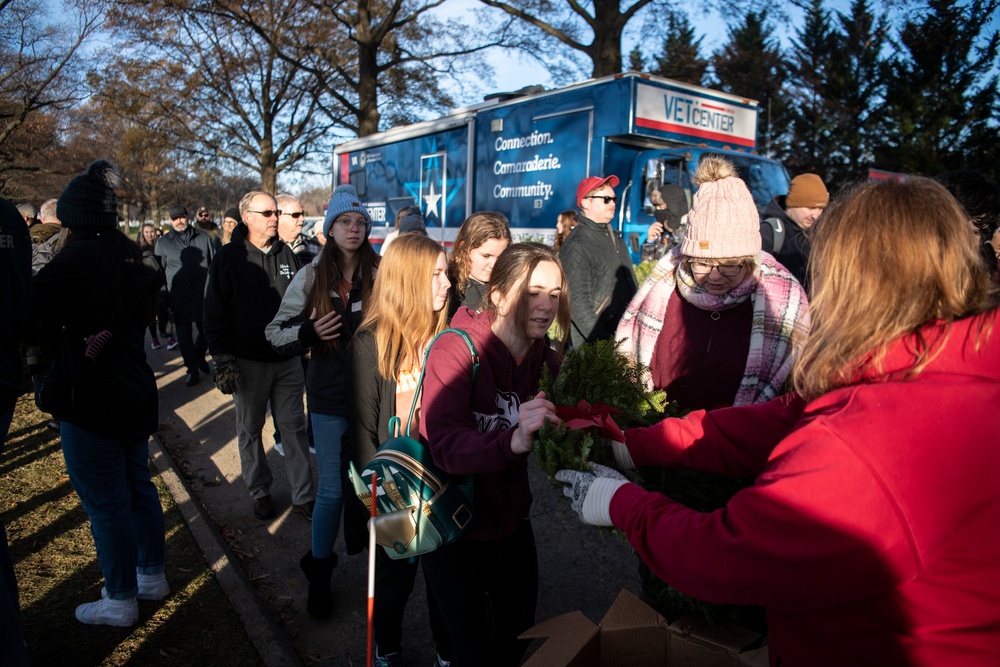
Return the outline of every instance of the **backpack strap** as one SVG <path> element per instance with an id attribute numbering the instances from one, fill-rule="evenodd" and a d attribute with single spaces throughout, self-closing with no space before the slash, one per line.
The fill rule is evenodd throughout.
<path id="1" fill-rule="evenodd" d="M 474 390 L 478 372 L 480 357 L 470 336 L 464 330 L 448 328 L 442 331 L 434 337 L 428 347 L 424 357 L 424 363 L 417 382 L 413 400 L 410 408 L 405 435 L 410 438 L 410 427 L 422 389 L 422 383 L 427 366 L 430 352 L 437 339 L 448 333 L 456 334 L 462 337 L 472 357 L 472 386 Z M 389 428 L 390 436 L 400 428 L 398 417 L 390 417 Z M 392 420 L 396 420 L 395 425 Z"/>
<path id="2" fill-rule="evenodd" d="M 773 237 L 771 255 L 777 255 L 781 250 L 785 236 L 785 224 L 778 218 L 774 217 L 770 217 L 763 220 L 773 228 Z"/>

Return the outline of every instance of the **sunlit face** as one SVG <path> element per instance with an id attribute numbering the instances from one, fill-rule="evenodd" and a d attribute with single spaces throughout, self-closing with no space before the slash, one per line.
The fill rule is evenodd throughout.
<path id="1" fill-rule="evenodd" d="M 179 232 L 183 232 L 187 229 L 188 225 L 188 220 L 187 216 L 180 216 L 171 220 L 171 226 L 174 231 Z"/>
<path id="2" fill-rule="evenodd" d="M 153 244 L 156 240 L 157 237 L 155 228 L 152 226 L 144 226 L 142 230 L 142 234 L 144 241 L 148 244 Z"/>
<path id="3" fill-rule="evenodd" d="M 263 240 L 271 239 L 277 234 L 278 217 L 276 213 L 277 206 L 274 199 L 268 195 L 262 193 L 256 195 L 251 199 L 249 209 L 243 214 L 244 220 L 248 228 L 251 242 L 258 239 Z M 260 212 L 265 211 L 271 215 L 265 215 Z"/>
<path id="4" fill-rule="evenodd" d="M 800 227 L 804 229 L 811 227 L 820 216 L 824 209 L 816 207 L 791 207 L 786 209 L 786 214 Z"/>
<path id="5" fill-rule="evenodd" d="M 609 184 L 605 184 L 596 190 L 590 193 L 581 200 L 580 209 L 586 217 L 597 223 L 609 223 L 614 217 L 616 202 L 609 200 L 606 202 L 604 198 L 611 197 L 615 197 L 614 191 Z"/>
<path id="6" fill-rule="evenodd" d="M 528 340 L 537 340 L 543 338 L 557 315 L 559 303 L 562 293 L 562 272 L 558 264 L 550 261 L 543 261 L 538 263 L 528 280 L 528 287 L 524 295 L 526 312 L 525 335 Z M 517 300 L 521 294 L 523 280 L 518 280 L 507 295 L 493 297 L 497 306 L 497 321 L 503 326 L 504 320 L 512 322 L 515 318 L 515 313 L 518 306 Z"/>
<path id="7" fill-rule="evenodd" d="M 434 312 L 440 312 L 444 307 L 447 301 L 451 284 L 448 278 L 448 265 L 446 253 L 440 252 L 437 258 L 431 284 L 431 293 Z"/>
<path id="8" fill-rule="evenodd" d="M 238 221 L 229 217 L 225 217 L 222 224 L 225 231 L 230 233 L 234 230 L 238 223 Z"/>
<path id="9" fill-rule="evenodd" d="M 482 283 L 488 283 L 493 268 L 499 255 L 505 250 L 509 242 L 505 239 L 489 239 L 481 245 L 470 252 L 470 277 Z"/>
<path id="10" fill-rule="evenodd" d="M 279 218 L 278 229 L 278 233 L 281 239 L 286 242 L 290 242 L 296 239 L 301 232 L 304 220 L 302 206 L 296 201 L 292 200 L 285 203 L 281 209 L 282 212 Z"/>
<path id="11" fill-rule="evenodd" d="M 714 296 L 723 296 L 741 284 L 748 274 L 749 269 L 745 262 L 735 259 L 697 259 L 688 259 L 690 269 L 696 283 Z"/>
<path id="12" fill-rule="evenodd" d="M 354 211 L 349 211 L 339 215 L 331 225 L 332 239 L 334 243 L 344 251 L 353 252 L 359 249 L 364 242 L 366 229 L 366 219 L 361 213 Z"/>

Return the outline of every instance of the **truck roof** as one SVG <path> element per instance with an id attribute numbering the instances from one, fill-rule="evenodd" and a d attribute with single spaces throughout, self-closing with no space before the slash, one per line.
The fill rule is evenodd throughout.
<path id="1" fill-rule="evenodd" d="M 538 99 L 579 89 L 603 84 L 613 80 L 632 78 L 686 90 L 697 95 L 724 99 L 736 104 L 754 107 L 759 105 L 758 101 L 724 92 L 657 76 L 630 71 L 615 75 L 582 81 L 564 87 L 546 90 L 536 93 L 517 91 L 492 95 L 482 102 L 453 109 L 442 116 L 434 119 L 401 126 L 368 136 L 347 141 L 335 147 L 335 155 L 411 138 L 464 125 L 474 118 L 477 113 L 484 109 L 519 104 L 528 98 Z M 530 85 L 521 91 L 536 88 Z"/>

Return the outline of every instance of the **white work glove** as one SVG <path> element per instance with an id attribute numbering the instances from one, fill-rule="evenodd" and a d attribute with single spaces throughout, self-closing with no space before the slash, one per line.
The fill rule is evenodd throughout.
<path id="1" fill-rule="evenodd" d="M 610 502 L 615 492 L 622 486 L 630 482 L 621 473 L 609 467 L 591 463 L 592 471 L 559 470 L 555 476 L 556 480 L 565 484 L 563 494 L 571 500 L 571 508 L 577 512 L 583 522 L 594 526 L 613 526 L 610 516 Z"/>

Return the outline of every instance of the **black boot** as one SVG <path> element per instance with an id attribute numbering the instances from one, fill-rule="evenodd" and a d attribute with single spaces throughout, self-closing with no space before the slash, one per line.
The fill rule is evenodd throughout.
<path id="1" fill-rule="evenodd" d="M 333 600 L 330 585 L 332 571 L 337 563 L 336 554 L 332 554 L 328 559 L 315 559 L 311 551 L 300 559 L 300 565 L 309 583 L 307 603 L 307 611 L 310 615 L 323 618 L 328 617 L 332 614 Z"/>

